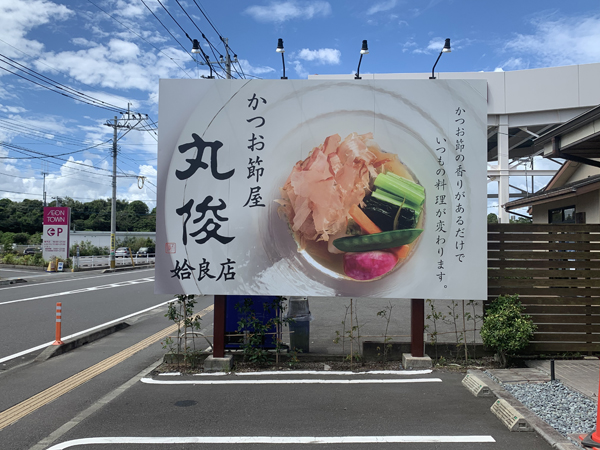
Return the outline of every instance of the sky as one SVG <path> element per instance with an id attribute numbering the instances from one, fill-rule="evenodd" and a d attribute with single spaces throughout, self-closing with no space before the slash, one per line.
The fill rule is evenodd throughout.
<path id="1" fill-rule="evenodd" d="M 435 71 L 448 72 L 506 71 L 600 62 L 600 3 L 596 0 L 574 0 L 569 2 L 550 0 L 487 2 L 472 0 L 371 1 L 341 0 L 288 1 L 252 0 L 0 0 L 0 198 L 43 200 L 44 179 L 48 202 L 65 195 L 83 202 L 111 197 L 112 147 L 113 128 L 105 124 L 127 108 L 143 119 L 130 120 L 133 129 L 119 128 L 117 198 L 145 201 L 151 209 L 156 206 L 158 102 L 158 81 L 162 78 L 197 78 L 210 75 L 207 65 L 200 65 L 190 52 L 194 38 L 213 62 L 226 53 L 222 38 L 227 38 L 232 58 L 235 53 L 239 62 L 233 65 L 232 77 L 275 79 L 282 77 L 282 58 L 276 51 L 278 37 L 284 40 L 287 78 L 306 79 L 309 74 L 348 74 L 356 72 L 362 40 L 368 40 L 369 54 L 363 58 L 360 73 L 429 73 L 447 37 L 452 39 L 452 53 L 443 55 Z M 487 212 L 494 212 L 491 201 Z"/>

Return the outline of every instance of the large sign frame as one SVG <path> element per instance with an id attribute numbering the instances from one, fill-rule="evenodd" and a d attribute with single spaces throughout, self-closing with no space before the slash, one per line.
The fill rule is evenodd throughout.
<path id="1" fill-rule="evenodd" d="M 70 207 L 44 207 L 43 224 L 43 259 L 48 260 L 56 257 L 66 259 L 69 257 L 70 234 Z"/>
<path id="2" fill-rule="evenodd" d="M 292 80 L 161 80 L 159 111 L 161 130 L 159 136 L 156 275 L 155 292 L 177 294 L 280 295 L 454 299 L 481 300 L 487 297 L 486 211 L 487 83 L 483 80 L 358 80 L 338 81 Z M 414 208 L 415 219 L 410 230 L 424 230 L 408 245 L 406 255 L 397 252 L 392 270 L 375 268 L 383 251 L 384 267 L 392 249 L 343 250 L 349 253 L 338 257 L 328 244 L 351 230 L 330 217 L 332 211 L 354 221 L 347 207 L 353 202 L 363 208 L 366 199 L 382 188 L 373 184 L 379 172 L 394 172 L 413 183 L 408 189 L 424 192 L 422 207 L 410 204 L 420 199 L 400 197 L 399 209 Z M 384 155 L 397 155 L 399 166 L 393 166 Z M 331 207 L 323 206 L 335 190 L 337 196 Z M 361 223 L 358 233 L 367 234 Z M 354 177 L 350 183 L 342 177 Z"/>

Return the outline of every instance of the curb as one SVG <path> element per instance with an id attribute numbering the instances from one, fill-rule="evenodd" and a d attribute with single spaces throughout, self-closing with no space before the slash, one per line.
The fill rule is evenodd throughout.
<path id="1" fill-rule="evenodd" d="M 123 329 L 127 328 L 131 325 L 126 322 L 120 322 L 92 332 L 64 342 L 62 345 L 50 345 L 39 354 L 34 360 L 36 362 L 42 362 L 54 357 L 65 353 L 83 346 L 84 345 L 93 342 Z"/>
<path id="2" fill-rule="evenodd" d="M 22 283 L 26 283 L 27 281 L 27 280 L 20 278 L 15 279 L 1 280 L 0 281 L 0 286 L 5 285 L 9 285 Z"/>
<path id="3" fill-rule="evenodd" d="M 135 270 L 146 269 L 151 267 L 155 267 L 155 265 L 151 263 L 149 264 L 144 264 L 137 266 L 129 266 L 112 269 L 110 268 L 102 270 L 102 273 L 111 273 L 124 271 Z"/>
<path id="4" fill-rule="evenodd" d="M 473 370 L 469 369 L 466 374 L 471 374 L 486 380 L 486 383 L 496 397 L 504 400 L 521 414 L 538 434 L 555 449 L 562 450 L 582 450 L 562 435 L 538 416 L 527 408 L 500 385 L 493 380 L 480 370 Z"/>
<path id="5" fill-rule="evenodd" d="M 1 265 L 0 263 L 0 268 L 5 268 L 24 269 L 40 271 L 46 271 L 47 265 L 41 266 L 32 265 L 14 264 L 6 264 L 2 263 Z"/>

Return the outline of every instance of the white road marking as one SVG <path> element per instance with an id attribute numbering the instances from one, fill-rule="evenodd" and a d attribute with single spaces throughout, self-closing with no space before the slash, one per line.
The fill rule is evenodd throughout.
<path id="1" fill-rule="evenodd" d="M 361 375 L 404 375 L 408 376 L 415 375 L 422 375 L 432 373 L 432 370 L 392 370 L 370 371 L 359 372 L 345 371 L 296 371 L 291 370 L 287 371 L 273 371 L 251 372 L 243 372 L 235 373 L 235 375 L 240 376 L 267 375 L 340 375 L 344 376 Z M 196 374 L 200 376 L 205 374 Z"/>
<path id="2" fill-rule="evenodd" d="M 203 436 L 195 437 L 102 437 L 78 439 L 60 443 L 49 448 L 46 450 L 61 450 L 80 445 L 115 444 L 220 444 L 270 444 L 274 445 L 289 444 L 355 444 L 359 443 L 366 444 L 397 443 L 495 443 L 495 439 L 491 435 L 449 436 L 442 435 L 438 436 L 304 436 L 289 437 L 269 436 L 250 436 L 216 437 Z"/>
<path id="3" fill-rule="evenodd" d="M 119 318 L 96 326 L 70 335 L 62 338 L 62 341 L 78 337 L 84 334 L 89 333 L 110 325 L 121 322 L 127 319 L 167 304 L 175 300 L 169 300 L 156 305 Z M 2 358 L 0 358 L 0 364 L 10 360 L 44 348 L 52 344 L 55 341 L 50 341 L 48 342 Z"/>
<path id="4" fill-rule="evenodd" d="M 227 380 L 159 380 L 149 378 L 144 378 L 139 381 L 147 384 L 176 385 L 242 385 L 281 384 L 373 384 L 388 384 L 411 383 L 420 383 L 443 382 L 438 378 L 423 378 L 401 379 L 341 379 L 337 380 L 315 379 L 274 379 L 270 380 L 266 379 L 248 380 L 237 379 Z"/>
<path id="5" fill-rule="evenodd" d="M 108 277 L 117 275 L 121 275 L 128 274 L 127 272 L 120 273 L 116 272 L 114 273 L 109 273 L 95 276 L 87 277 L 81 277 L 71 278 L 63 280 L 59 280 L 51 281 L 43 283 L 43 285 L 68 282 L 98 278 Z M 18 288 L 31 287 L 31 285 L 23 284 L 24 285 L 6 287 L 4 288 L 0 288 L 0 290 L 16 289 Z M 141 272 L 150 271 L 154 271 L 154 268 L 150 269 L 142 269 L 137 271 L 137 273 Z M 35 276 L 41 276 L 40 274 Z"/>
<path id="6" fill-rule="evenodd" d="M 154 281 L 154 277 L 148 277 L 140 279 L 108 284 L 107 285 L 93 286 L 85 288 L 68 291 L 59 292 L 50 294 L 22 299 L 13 300 L 0 303 L 0 306 L 9 304 L 29 301 L 36 300 L 53 297 L 57 297 L 74 294 L 94 291 L 98 290 L 122 287 L 143 283 L 152 282 Z"/>

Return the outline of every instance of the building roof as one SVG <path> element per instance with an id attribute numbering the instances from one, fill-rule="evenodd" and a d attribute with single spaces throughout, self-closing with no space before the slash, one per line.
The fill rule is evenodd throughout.
<path id="1" fill-rule="evenodd" d="M 592 159 L 595 158 L 600 158 L 600 105 L 568 121 L 535 139 L 534 144 L 535 148 L 543 150 L 545 158 L 559 158 L 579 162 L 593 166 L 600 167 L 600 162 Z"/>
<path id="2" fill-rule="evenodd" d="M 546 190 L 545 188 L 527 197 L 506 203 L 505 208 L 508 210 L 541 204 L 549 202 L 572 197 L 596 190 L 600 189 L 600 175 L 595 175 L 584 179 L 568 183 L 562 186 Z"/>

